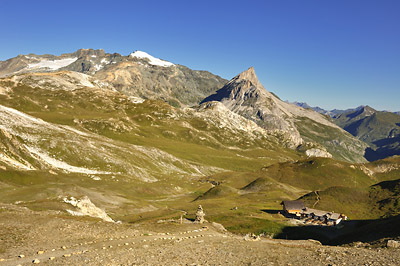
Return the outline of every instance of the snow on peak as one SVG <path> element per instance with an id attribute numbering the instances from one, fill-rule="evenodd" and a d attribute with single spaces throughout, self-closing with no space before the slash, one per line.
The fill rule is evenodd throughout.
<path id="1" fill-rule="evenodd" d="M 56 70 L 58 69 L 69 65 L 76 61 L 79 58 L 75 57 L 73 58 L 68 58 L 56 60 L 48 60 L 44 59 L 37 63 L 31 64 L 28 65 L 28 68 L 31 69 L 44 68 L 48 68 L 52 70 Z"/>
<path id="2" fill-rule="evenodd" d="M 143 59 L 148 59 L 149 63 L 152 65 L 160 66 L 165 67 L 173 66 L 174 64 L 170 62 L 159 59 L 152 56 L 145 52 L 141 51 L 135 51 L 135 52 L 130 54 L 129 56 L 132 57 Z"/>

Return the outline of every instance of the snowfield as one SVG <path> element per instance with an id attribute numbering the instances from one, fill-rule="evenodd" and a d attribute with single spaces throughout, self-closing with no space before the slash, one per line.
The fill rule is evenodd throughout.
<path id="1" fill-rule="evenodd" d="M 73 58 L 68 58 L 57 60 L 42 60 L 38 63 L 30 64 L 28 66 L 29 69 L 48 68 L 52 70 L 56 70 L 60 68 L 65 67 L 71 64 L 77 60 L 79 58 L 75 57 Z"/>
<path id="2" fill-rule="evenodd" d="M 174 64 L 170 62 L 162 60 L 158 58 L 156 58 L 150 55 L 145 52 L 141 51 L 135 51 L 135 52 L 130 54 L 129 56 L 131 57 L 143 59 L 148 59 L 149 64 L 159 66 L 166 67 L 173 66 Z"/>

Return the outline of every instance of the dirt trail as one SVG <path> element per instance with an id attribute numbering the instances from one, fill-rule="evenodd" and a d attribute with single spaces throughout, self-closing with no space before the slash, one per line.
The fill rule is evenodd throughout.
<path id="1" fill-rule="evenodd" d="M 34 260 L 40 260 L 39 265 L 400 265 L 400 251 L 389 249 L 373 249 L 323 246 L 314 241 L 296 241 L 263 239 L 259 241 L 245 241 L 243 237 L 217 231 L 211 224 L 205 224 L 207 228 L 202 225 L 189 223 L 181 225 L 168 223 L 160 224 L 155 223 L 139 224 L 120 224 L 108 223 L 94 219 L 70 217 L 62 213 L 45 211 L 37 212 L 18 207 L 3 206 L 0 210 L 0 266 L 7 265 L 32 265 Z M 42 250 L 44 254 L 36 254 Z"/>

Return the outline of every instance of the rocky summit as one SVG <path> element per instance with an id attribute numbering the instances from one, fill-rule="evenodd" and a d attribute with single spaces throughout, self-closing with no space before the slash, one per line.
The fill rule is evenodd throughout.
<path id="1" fill-rule="evenodd" d="M 368 108 L 334 118 L 283 101 L 263 87 L 252 67 L 228 81 L 209 72 L 195 70 L 137 51 L 126 56 L 101 50 L 81 49 L 75 52 L 59 55 L 20 55 L 0 63 L 0 225 L 0 265 L 28 264 L 75 265 L 195 264 L 264 265 L 269 263 L 294 265 L 355 264 L 399 265 L 398 251 L 399 189 L 400 157 L 392 157 L 368 163 L 364 157 L 369 149 L 378 147 L 365 129 L 386 121 L 388 131 L 374 130 L 390 146 L 397 137 L 397 120 Z M 298 219 L 283 212 L 281 201 L 301 200 L 308 208 L 324 210 L 351 218 L 335 226 Z M 265 253 L 265 248 L 276 251 Z"/>
<path id="2" fill-rule="evenodd" d="M 339 158 L 351 161 L 364 161 L 363 156 L 366 145 L 356 139 L 333 123 L 326 117 L 310 109 L 305 109 L 288 103 L 281 100 L 272 93 L 267 91 L 259 81 L 256 75 L 253 66 L 247 70 L 241 73 L 228 82 L 225 86 L 212 95 L 203 100 L 203 102 L 214 101 L 218 101 L 222 103 L 230 110 L 248 119 L 253 121 L 263 128 L 273 132 L 279 132 L 282 136 L 283 141 L 288 147 L 305 149 L 314 148 L 320 150 L 319 154 L 332 154 Z"/>

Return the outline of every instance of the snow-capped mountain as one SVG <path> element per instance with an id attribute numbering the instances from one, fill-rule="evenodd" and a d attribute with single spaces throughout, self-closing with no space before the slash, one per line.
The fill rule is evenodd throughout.
<path id="1" fill-rule="evenodd" d="M 209 72 L 192 70 L 184 66 L 165 61 L 150 55 L 146 52 L 136 51 L 126 56 L 121 55 L 117 53 L 111 54 L 107 53 L 103 50 L 81 49 L 73 53 L 63 54 L 59 56 L 49 55 L 20 55 L 5 61 L 0 61 L 0 77 L 29 73 L 40 73 L 64 71 L 72 71 L 82 73 L 93 77 L 100 86 L 119 91 L 127 95 L 143 99 L 160 99 L 169 103 L 175 106 L 190 106 L 198 104 L 201 100 L 221 87 L 226 83 L 226 80 Z"/>
<path id="2" fill-rule="evenodd" d="M 174 64 L 170 62 L 156 58 L 152 56 L 145 52 L 141 51 L 135 51 L 129 55 L 129 57 L 142 59 L 146 60 L 149 64 L 158 66 L 167 67 L 174 66 Z"/>

